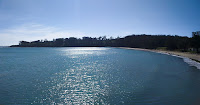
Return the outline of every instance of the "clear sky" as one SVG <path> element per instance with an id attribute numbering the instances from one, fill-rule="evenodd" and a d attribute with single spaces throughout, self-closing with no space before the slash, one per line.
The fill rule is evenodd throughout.
<path id="1" fill-rule="evenodd" d="M 114 37 L 121 36 L 121 37 L 132 34 L 165 34 L 185 36 L 191 37 L 191 32 L 196 31 L 200 31 L 200 0 L 0 0 L 0 46 L 5 46 L 15 44 L 22 40 L 30 41 L 44 39 L 52 40 L 54 38 L 79 37 L 88 36 L 95 37 L 102 36 L 106 35 L 108 37 L 112 36 Z"/>

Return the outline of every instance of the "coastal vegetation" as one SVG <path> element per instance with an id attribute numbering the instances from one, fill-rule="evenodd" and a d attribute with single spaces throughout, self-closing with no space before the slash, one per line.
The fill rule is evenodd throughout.
<path id="1" fill-rule="evenodd" d="M 130 35 L 123 37 L 111 38 L 113 37 L 108 38 L 105 36 L 97 37 L 99 38 L 93 37 L 87 37 L 77 38 L 73 37 L 67 38 L 61 38 L 53 39 L 52 41 L 44 40 L 39 40 L 30 42 L 26 41 L 21 41 L 20 40 L 19 45 L 13 45 L 10 47 L 127 47 L 136 48 L 155 49 L 175 50 L 183 51 L 183 52 L 187 51 L 191 51 L 199 53 L 200 43 L 200 36 L 198 35 L 193 36 L 192 38 L 175 35 L 174 36 L 168 35 L 145 35 L 147 34 L 138 35 L 132 34 L 134 35 Z"/>

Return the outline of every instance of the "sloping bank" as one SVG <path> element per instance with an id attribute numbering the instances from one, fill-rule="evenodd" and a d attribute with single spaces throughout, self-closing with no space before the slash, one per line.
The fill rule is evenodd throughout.
<path id="1" fill-rule="evenodd" d="M 199 70 L 200 68 L 200 54 L 194 54 L 187 52 L 182 52 L 174 51 L 170 51 L 156 50 L 146 49 L 138 48 L 134 48 L 122 47 L 118 47 L 120 48 L 127 49 L 138 50 L 145 51 L 149 51 L 159 53 L 170 55 L 181 58 L 185 61 L 184 62 L 188 63 L 190 66 L 194 66 L 198 68 Z"/>

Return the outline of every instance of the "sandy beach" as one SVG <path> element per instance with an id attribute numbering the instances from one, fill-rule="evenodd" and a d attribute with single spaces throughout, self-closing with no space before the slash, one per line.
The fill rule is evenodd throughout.
<path id="1" fill-rule="evenodd" d="M 195 54 L 188 52 L 183 52 L 173 51 L 159 50 L 146 49 L 138 48 L 132 48 L 124 47 L 120 47 L 118 48 L 129 49 L 137 50 L 148 51 L 162 53 L 168 53 L 166 54 L 181 56 L 189 58 L 196 61 L 200 62 L 200 54 Z"/>

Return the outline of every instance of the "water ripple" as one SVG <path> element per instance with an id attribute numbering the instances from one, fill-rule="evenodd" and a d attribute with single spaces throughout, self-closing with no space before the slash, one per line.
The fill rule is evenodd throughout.
<path id="1" fill-rule="evenodd" d="M 53 78 L 52 77 L 54 86 L 50 87 L 48 90 L 50 93 L 50 97 L 41 100 L 42 103 L 51 102 L 53 105 L 53 103 L 70 104 L 90 104 L 101 103 L 105 103 L 103 97 L 104 96 L 107 94 L 106 88 L 108 88 L 107 82 L 106 81 L 104 72 L 102 71 L 104 69 L 102 68 L 101 67 L 102 70 L 99 70 L 101 68 L 97 68 L 96 66 L 103 66 L 101 65 L 96 65 L 96 63 L 94 63 L 89 66 L 87 65 L 82 65 L 79 67 L 75 67 L 70 69 L 66 69 L 66 71 L 60 73 L 54 74 L 57 76 Z M 43 92 L 46 93 L 46 90 Z"/>

